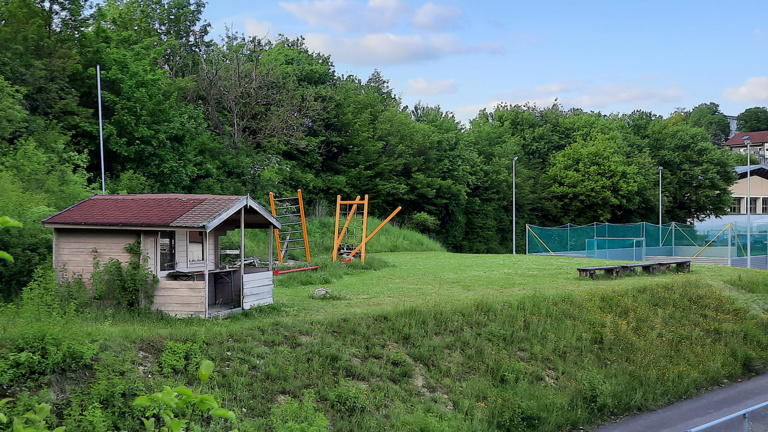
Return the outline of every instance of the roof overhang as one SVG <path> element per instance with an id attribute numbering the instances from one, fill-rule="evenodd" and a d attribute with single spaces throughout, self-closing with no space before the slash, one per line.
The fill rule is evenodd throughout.
<path id="1" fill-rule="evenodd" d="M 237 203 L 222 213 L 212 220 L 205 224 L 205 231 L 211 231 L 226 221 L 231 219 L 239 221 L 239 215 L 235 214 L 245 207 L 246 215 L 245 228 L 268 228 L 281 229 L 281 223 L 267 210 L 249 196 L 245 196 Z M 249 215 L 249 210 L 252 210 Z"/>
<path id="2" fill-rule="evenodd" d="M 751 176 L 762 177 L 760 178 L 768 179 L 768 165 L 762 164 L 761 165 L 739 166 L 735 167 L 734 170 L 737 174 L 739 180 L 747 178 L 747 172 L 749 171 Z"/>

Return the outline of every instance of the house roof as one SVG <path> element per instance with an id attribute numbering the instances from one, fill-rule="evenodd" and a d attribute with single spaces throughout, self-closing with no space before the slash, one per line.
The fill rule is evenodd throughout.
<path id="1" fill-rule="evenodd" d="M 768 131 L 757 131 L 753 132 L 741 132 L 736 134 L 724 143 L 725 146 L 745 146 L 744 142 L 746 139 L 750 140 L 752 144 L 768 143 Z"/>
<path id="2" fill-rule="evenodd" d="M 248 214 L 246 220 L 248 227 L 280 227 L 280 223 L 263 207 L 248 196 L 236 196 L 189 194 L 127 194 L 125 195 L 95 195 L 43 220 L 44 225 L 115 227 L 177 227 L 213 229 L 243 207 Z"/>
<path id="3" fill-rule="evenodd" d="M 764 164 L 759 165 L 754 165 L 746 166 L 748 165 L 740 166 L 736 166 L 734 169 L 738 176 L 738 179 L 743 179 L 747 177 L 747 171 L 749 170 L 751 176 L 756 176 L 768 179 L 768 166 Z"/>

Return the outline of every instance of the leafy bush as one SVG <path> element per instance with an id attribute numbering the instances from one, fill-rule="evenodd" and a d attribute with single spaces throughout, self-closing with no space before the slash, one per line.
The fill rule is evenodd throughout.
<path id="1" fill-rule="evenodd" d="M 7 227 L 21 227 L 22 225 L 21 223 L 13 219 L 6 216 L 0 216 L 0 228 Z M 0 259 L 4 259 L 13 262 L 13 257 L 8 253 L 0 249 Z"/>
<path id="2" fill-rule="evenodd" d="M 122 308 L 134 310 L 151 307 L 153 300 L 155 288 L 159 280 L 142 261 L 140 241 L 138 239 L 133 243 L 125 245 L 125 249 L 131 256 L 126 266 L 118 259 L 112 258 L 102 267 L 98 259 L 94 258 L 94 270 L 92 276 L 92 288 L 95 300 L 104 300 L 107 304 Z M 92 252 L 97 253 L 96 248 Z"/>
<path id="3" fill-rule="evenodd" d="M 88 365 L 99 350 L 99 345 L 87 342 L 77 335 L 72 333 L 64 334 L 58 330 L 40 326 L 36 326 L 23 333 L 15 335 L 15 339 L 10 341 L 9 346 L 4 350 L 6 355 L 0 356 L 0 385 L 7 385 L 28 380 L 35 377 L 40 377 L 58 371 L 74 371 Z"/>
<path id="4" fill-rule="evenodd" d="M 185 386 L 179 386 L 172 389 L 166 385 L 162 391 L 136 398 L 132 405 L 148 409 L 142 421 L 147 431 L 153 431 L 157 430 L 158 419 L 162 419 L 163 426 L 160 431 L 172 431 L 177 432 L 201 430 L 201 424 L 208 422 L 215 418 L 222 418 L 236 421 L 236 415 L 231 411 L 219 407 L 218 403 L 212 395 L 201 393 Z M 197 374 L 202 384 L 206 384 L 213 370 L 214 366 L 212 362 L 205 360 L 201 364 Z M 199 413 L 200 420 L 195 419 L 195 413 Z"/>
<path id="5" fill-rule="evenodd" d="M 356 414 L 364 412 L 370 408 L 370 401 L 367 388 L 360 384 L 346 380 L 342 380 L 336 388 L 330 394 L 331 406 L 340 411 L 350 414 Z"/>
<path id="6" fill-rule="evenodd" d="M 31 411 L 20 417 L 14 417 L 13 422 L 13 432 L 51 432 L 47 427 L 46 418 L 50 415 L 51 405 L 47 404 L 39 404 Z M 4 424 L 8 422 L 8 417 L 0 411 L 0 423 Z M 0 401 L 0 408 L 9 403 L 12 399 L 8 398 Z M 52 432 L 63 432 L 66 428 L 60 427 L 53 430 Z"/>
<path id="7" fill-rule="evenodd" d="M 433 232 L 440 226 L 439 222 L 437 218 L 427 213 L 423 212 L 419 212 L 414 214 L 408 224 L 408 227 L 416 231 L 428 234 Z"/>
<path id="8" fill-rule="evenodd" d="M 202 359 L 201 352 L 201 343 L 186 343 L 169 340 L 166 343 L 161 359 L 161 365 L 163 373 L 167 375 L 175 373 L 180 373 L 189 367 L 193 369 L 198 367 Z"/>
<path id="9" fill-rule="evenodd" d="M 275 432 L 326 432 L 330 423 L 324 413 L 316 411 L 316 407 L 314 403 L 314 392 L 311 390 L 305 390 L 301 401 L 296 401 L 289 397 L 271 410 L 269 420 L 270 424 Z"/>

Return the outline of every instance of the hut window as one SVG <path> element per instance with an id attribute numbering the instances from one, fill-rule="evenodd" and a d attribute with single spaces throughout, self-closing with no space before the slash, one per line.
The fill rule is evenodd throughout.
<path id="1" fill-rule="evenodd" d="M 175 231 L 161 231 L 159 244 L 160 252 L 160 271 L 170 271 L 176 269 L 176 264 Z"/>
<path id="2" fill-rule="evenodd" d="M 203 231 L 188 231 L 188 259 L 190 264 L 198 264 L 203 262 L 205 258 L 203 243 Z"/>

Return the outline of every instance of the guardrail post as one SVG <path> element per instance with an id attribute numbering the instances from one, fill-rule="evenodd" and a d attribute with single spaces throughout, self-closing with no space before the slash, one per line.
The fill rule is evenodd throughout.
<path id="1" fill-rule="evenodd" d="M 743 416 L 744 420 L 744 432 L 749 432 L 749 427 L 748 414 L 746 411 Z"/>

